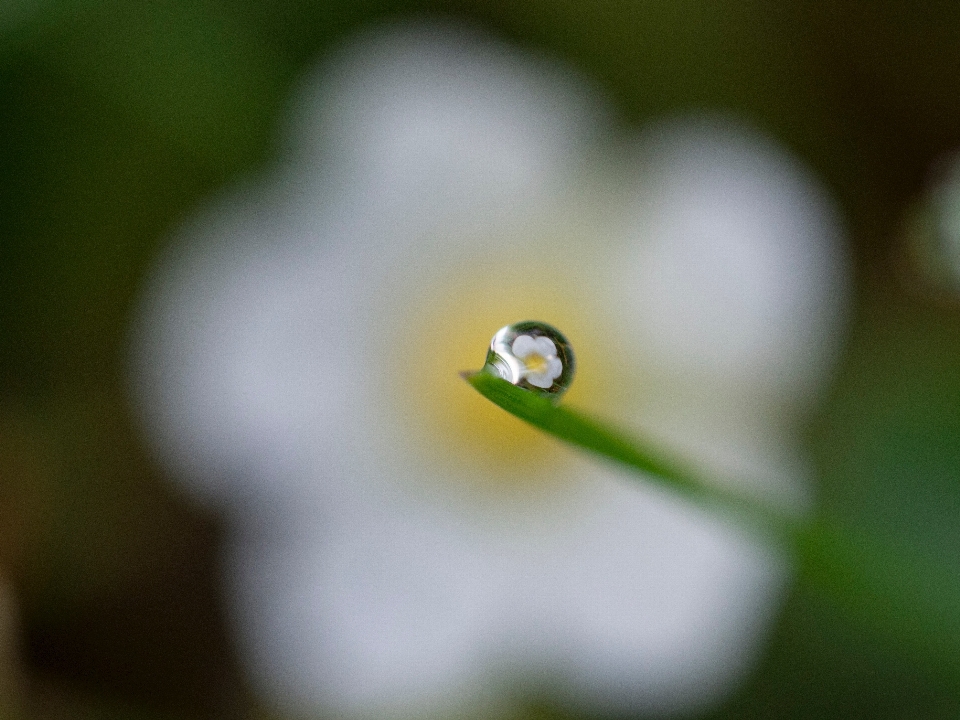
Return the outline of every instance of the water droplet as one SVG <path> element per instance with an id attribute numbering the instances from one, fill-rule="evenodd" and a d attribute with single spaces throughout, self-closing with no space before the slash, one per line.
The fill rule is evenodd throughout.
<path id="1" fill-rule="evenodd" d="M 536 321 L 525 321 L 503 327 L 493 336 L 487 356 L 484 371 L 492 373 L 513 384 L 547 397 L 558 399 L 569 387 L 573 378 L 575 366 L 573 351 L 564 335 L 548 324 Z"/>

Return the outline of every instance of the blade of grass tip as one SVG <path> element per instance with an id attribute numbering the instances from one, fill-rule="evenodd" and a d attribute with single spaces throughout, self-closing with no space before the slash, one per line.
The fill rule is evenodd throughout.
<path id="1" fill-rule="evenodd" d="M 734 514 L 756 531 L 792 546 L 798 529 L 795 519 L 755 498 L 706 481 L 659 450 L 599 421 L 514 385 L 488 372 L 460 373 L 478 392 L 506 411 L 563 441 L 596 454 L 641 473 L 644 479 L 666 487 L 702 505 Z"/>
<path id="2" fill-rule="evenodd" d="M 727 510 L 750 527 L 788 547 L 796 559 L 801 580 L 834 605 L 912 653 L 920 653 L 935 672 L 957 678 L 960 671 L 960 574 L 945 572 L 941 564 L 890 549 L 840 523 L 823 517 L 808 521 L 793 518 L 754 499 L 707 482 L 655 448 L 615 428 L 518 387 L 490 373 L 481 371 L 460 373 L 481 394 L 506 411 L 557 438 L 638 472 L 645 481 L 654 482 L 709 508 Z"/>

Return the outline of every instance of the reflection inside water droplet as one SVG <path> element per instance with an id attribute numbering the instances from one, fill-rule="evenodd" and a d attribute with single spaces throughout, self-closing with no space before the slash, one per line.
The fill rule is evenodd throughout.
<path id="1" fill-rule="evenodd" d="M 557 400 L 569 387 L 573 378 L 575 366 L 573 353 L 568 341 L 556 328 L 538 321 L 524 321 L 503 327 L 493 336 L 487 356 L 484 370 L 492 373 L 513 384 Z"/>

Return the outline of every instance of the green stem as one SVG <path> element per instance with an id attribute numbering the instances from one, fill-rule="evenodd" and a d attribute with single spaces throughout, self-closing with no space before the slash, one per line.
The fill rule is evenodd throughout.
<path id="1" fill-rule="evenodd" d="M 484 396 L 508 412 L 559 439 L 615 462 L 643 475 L 644 479 L 665 487 L 704 507 L 736 516 L 739 522 L 792 546 L 801 527 L 798 520 L 754 497 L 705 481 L 687 467 L 656 448 L 568 407 L 554 404 L 550 399 L 521 388 L 489 373 L 464 373 L 463 377 Z"/>
<path id="2" fill-rule="evenodd" d="M 901 647 L 926 659 L 937 674 L 960 678 L 960 569 L 949 573 L 940 563 L 886 546 L 837 522 L 823 517 L 809 520 L 798 519 L 749 495 L 710 483 L 660 450 L 613 427 L 516 386 L 486 371 L 462 374 L 477 391 L 508 412 L 559 439 L 614 462 L 710 510 L 730 515 L 737 523 L 781 544 L 794 556 L 802 583 L 869 627 L 896 640 Z"/>

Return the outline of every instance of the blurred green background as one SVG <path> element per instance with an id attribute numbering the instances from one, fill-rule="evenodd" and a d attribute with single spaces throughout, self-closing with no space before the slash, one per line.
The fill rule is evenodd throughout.
<path id="1" fill-rule="evenodd" d="M 128 323 L 141 281 L 167 234 L 213 191 L 271 161 L 287 91 L 309 64 L 365 24 L 425 13 L 464 18 L 504 38 L 571 63 L 606 89 L 630 124 L 689 110 L 729 110 L 780 139 L 820 174 L 842 206 L 852 241 L 856 302 L 838 376 L 805 433 L 818 466 L 821 503 L 857 526 L 940 565 L 948 576 L 960 576 L 960 298 L 926 279 L 909 261 L 903 226 L 939 159 L 960 148 L 960 3 L 946 2 L 604 0 L 308 2 L 304 0 L 236 1 L 6 0 L 0 4 L 0 718 L 267 718 L 247 686 L 226 629 L 217 585 L 219 520 L 188 505 L 149 458 L 127 405 L 125 371 Z M 930 656 L 800 586 L 789 597 L 759 666 L 744 686 L 709 718 L 954 718 L 960 716 L 960 663 Z M 567 718 L 548 698 L 529 698 L 528 718 Z"/>

